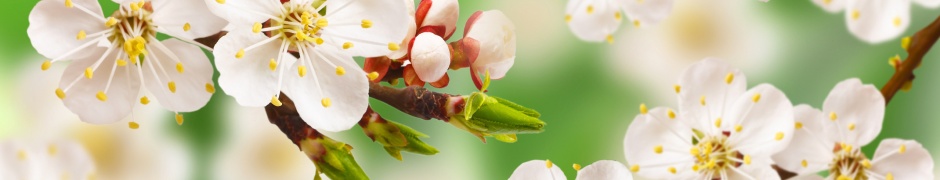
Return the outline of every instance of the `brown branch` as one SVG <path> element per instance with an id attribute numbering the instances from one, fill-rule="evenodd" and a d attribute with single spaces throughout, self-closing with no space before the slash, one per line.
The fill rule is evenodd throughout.
<path id="1" fill-rule="evenodd" d="M 300 142 L 307 138 L 317 138 L 323 136 L 319 132 L 307 124 L 300 116 L 292 100 L 282 92 L 279 98 L 283 106 L 275 106 L 269 103 L 265 108 L 266 112 L 270 123 L 274 124 L 296 145 L 300 148 Z"/>
<path id="2" fill-rule="evenodd" d="M 888 82 L 883 87 L 881 91 L 887 103 L 891 100 L 898 91 L 903 89 L 906 83 L 912 82 L 916 76 L 912 73 L 922 62 L 923 58 L 940 37 L 940 16 L 937 19 L 926 27 L 916 33 L 911 39 L 910 45 L 907 50 L 908 54 L 907 59 L 903 61 L 897 66 L 897 70 Z"/>
<path id="3" fill-rule="evenodd" d="M 430 91 L 425 88 L 417 86 L 411 86 L 401 89 L 379 85 L 378 83 L 370 83 L 370 88 L 369 95 L 373 98 L 380 100 L 392 106 L 401 111 L 413 116 L 426 120 L 433 118 L 446 121 L 454 114 L 458 113 L 462 110 L 464 105 L 462 97 L 455 95 L 434 92 Z"/>

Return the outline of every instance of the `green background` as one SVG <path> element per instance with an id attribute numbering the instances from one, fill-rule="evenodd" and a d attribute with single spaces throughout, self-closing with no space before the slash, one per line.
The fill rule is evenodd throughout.
<path id="1" fill-rule="evenodd" d="M 649 85 L 633 83 L 610 67 L 608 54 L 619 49 L 605 43 L 582 42 L 569 32 L 563 20 L 565 0 L 511 0 L 507 1 L 462 1 L 458 30 L 451 42 L 462 36 L 463 23 L 476 10 L 502 9 L 516 23 L 519 40 L 515 66 L 504 79 L 492 82 L 490 95 L 498 96 L 540 111 L 548 124 L 543 133 L 520 135 L 518 143 L 508 144 L 491 139 L 485 144 L 468 134 L 440 121 L 426 121 L 411 117 L 375 100 L 372 106 L 384 117 L 410 126 L 431 136 L 425 141 L 443 151 L 435 156 L 406 154 L 404 163 L 388 157 L 380 145 L 373 143 L 356 128 L 346 132 L 329 134 L 356 147 L 356 158 L 373 180 L 393 177 L 430 178 L 422 176 L 423 169 L 407 168 L 436 159 L 434 166 L 459 169 L 464 175 L 455 179 L 506 179 L 520 163 L 534 159 L 550 159 L 561 167 L 572 180 L 575 175 L 571 163 L 586 165 L 598 160 L 608 159 L 623 162 L 623 137 L 632 117 L 638 113 L 637 105 L 646 101 L 651 107 L 672 104 L 668 102 L 657 102 L 649 96 Z M 894 72 L 887 63 L 887 58 L 902 52 L 899 38 L 880 44 L 872 45 L 856 39 L 845 28 L 843 14 L 828 14 L 807 0 L 773 0 L 767 4 L 753 0 L 739 0 L 752 2 L 756 12 L 770 18 L 779 41 L 776 47 L 777 56 L 766 61 L 776 61 L 769 73 L 758 77 L 749 76 L 749 87 L 761 83 L 770 83 L 783 90 L 796 105 L 804 102 L 819 108 L 831 88 L 838 82 L 851 77 L 857 77 L 880 88 Z M 878 140 L 863 149 L 871 155 L 880 139 L 892 137 L 918 140 L 936 156 L 940 149 L 939 127 L 940 87 L 940 54 L 936 48 L 925 57 L 923 66 L 916 71 L 917 77 L 912 92 L 899 92 L 887 107 L 884 126 Z M 42 61 L 31 46 L 27 35 L 28 15 L 37 0 L 11 0 L 0 2 L 2 21 L 0 34 L 0 88 L 0 117 L 0 137 L 12 136 L 23 120 L 12 99 L 20 95 L 12 91 L 24 68 L 39 68 L 34 61 Z M 208 179 L 213 161 L 212 154 L 225 150 L 217 145 L 223 137 L 225 123 L 235 123 L 221 118 L 234 101 L 219 89 L 208 106 L 199 111 L 186 114 L 186 124 L 178 127 L 171 117 L 160 123 L 170 127 L 167 133 L 182 136 L 194 153 L 195 179 Z M 454 94 L 466 94 L 475 91 L 466 69 L 450 72 L 451 84 L 448 88 L 433 90 Z M 935 19 L 940 11 L 914 5 L 912 9 L 912 22 L 904 36 L 909 36 Z M 112 2 L 101 0 L 106 13 L 117 8 Z M 530 12 L 558 12 L 551 14 L 515 17 Z M 542 30 L 561 33 L 529 33 L 524 30 Z M 619 32 L 636 30 L 631 26 L 623 25 Z M 36 89 L 52 95 L 54 89 Z M 540 27 L 525 27 L 533 23 Z"/>

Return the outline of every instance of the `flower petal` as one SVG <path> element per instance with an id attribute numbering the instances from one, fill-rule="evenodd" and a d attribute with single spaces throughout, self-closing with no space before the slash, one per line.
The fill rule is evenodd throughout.
<path id="1" fill-rule="evenodd" d="M 452 36 L 456 29 L 456 25 L 459 18 L 459 4 L 457 0 L 429 0 L 427 1 L 422 1 L 422 5 L 428 4 L 430 6 L 426 12 L 420 12 L 415 16 L 425 16 L 419 18 L 421 27 L 430 26 L 444 27 L 444 31 L 443 34 L 438 34 L 446 40 Z M 419 7 L 418 9 L 423 9 Z"/>
<path id="2" fill-rule="evenodd" d="M 175 37 L 190 40 L 215 34 L 221 31 L 223 27 L 229 24 L 225 20 L 208 11 L 207 3 L 196 0 L 152 0 L 154 12 L 151 17 L 153 18 L 153 23 L 160 28 L 162 32 L 169 34 Z"/>
<path id="3" fill-rule="evenodd" d="M 117 67 L 110 82 L 110 86 L 107 92 L 103 92 L 109 82 L 109 77 L 116 62 L 117 56 L 117 52 L 113 52 L 106 54 L 102 52 L 101 48 L 97 48 L 91 54 L 99 54 L 82 59 L 77 59 L 70 64 L 63 73 L 59 86 L 64 91 L 65 97 L 63 101 L 66 107 L 72 112 L 78 115 L 82 121 L 94 124 L 103 124 L 116 122 L 122 120 L 130 114 L 137 101 L 137 96 L 140 92 L 140 83 L 137 69 L 130 65 L 122 67 Z M 94 63 L 101 58 L 105 59 L 93 73 L 92 79 L 85 78 L 85 73 L 87 68 L 93 67 Z M 98 92 L 102 92 L 107 96 L 104 102 L 98 98 Z M 71 88 L 67 87 L 73 82 L 76 82 Z"/>
<path id="4" fill-rule="evenodd" d="M 801 175 L 787 179 L 790 180 L 824 180 L 824 178 L 816 174 L 808 174 L 804 175 Z"/>
<path id="5" fill-rule="evenodd" d="M 294 101 L 300 115 L 309 125 L 318 130 L 322 131 L 337 132 L 346 130 L 356 125 L 368 106 L 368 95 L 369 87 L 366 75 L 359 67 L 351 56 L 331 46 L 318 46 L 306 51 L 306 58 L 295 64 L 285 76 L 285 86 L 284 93 Z M 298 67 L 303 63 L 312 72 L 302 78 L 298 74 Z M 345 73 L 341 74 L 337 73 L 336 67 L 330 64 L 329 62 L 344 69 Z"/>
<path id="6" fill-rule="evenodd" d="M 619 162 L 610 160 L 600 160 L 589 165 L 585 167 L 577 172 L 576 180 L 631 180 L 633 179 L 632 175 L 629 171 L 626 166 Z"/>
<path id="7" fill-rule="evenodd" d="M 273 0 L 229 0 L 225 1 L 211 0 L 204 0 L 209 10 L 217 16 L 225 19 L 229 22 L 231 26 L 235 26 L 241 28 L 250 28 L 255 23 L 261 23 L 266 21 L 272 16 L 277 17 L 282 7 L 281 1 Z"/>
<path id="8" fill-rule="evenodd" d="M 884 139 L 875 151 L 873 158 L 871 171 L 879 174 L 885 176 L 890 173 L 896 179 L 934 179 L 934 163 L 930 154 L 921 144 L 913 140 L 891 139 Z M 902 149 L 904 152 L 900 153 Z"/>
<path id="9" fill-rule="evenodd" d="M 214 91 L 207 90 L 207 86 L 213 86 L 212 77 L 214 72 L 211 64 L 208 58 L 199 47 L 181 41 L 177 39 L 169 39 L 162 42 L 151 42 L 148 48 L 151 54 L 147 56 L 150 62 L 143 62 L 142 67 L 144 79 L 144 83 L 148 90 L 161 105 L 168 110 L 178 112 L 190 112 L 195 111 L 201 108 L 208 102 Z M 172 91 L 169 86 L 170 82 L 174 83 Z M 169 53 L 159 47 L 165 46 Z"/>
<path id="10" fill-rule="evenodd" d="M 76 7 L 70 8 L 65 6 L 64 0 L 41 0 L 33 9 L 29 15 L 29 25 L 27 32 L 33 47 L 41 54 L 48 58 L 58 58 L 75 59 L 84 58 L 90 55 L 92 51 L 87 50 L 81 50 L 74 53 L 68 57 L 61 57 L 74 50 L 82 45 L 91 41 L 97 41 L 97 37 L 90 37 L 82 39 L 77 38 L 81 31 L 89 35 L 102 31 L 109 30 L 101 19 L 103 18 L 101 7 L 95 0 L 72 0 L 73 6 L 80 6 L 91 11 L 94 15 L 85 12 Z"/>
<path id="11" fill-rule="evenodd" d="M 624 11 L 634 25 L 640 27 L 644 27 L 647 25 L 655 25 L 667 18 L 671 14 L 674 2 L 671 0 L 622 0 Z"/>
<path id="12" fill-rule="evenodd" d="M 879 43 L 896 38 L 904 32 L 910 24 L 910 0 L 854 0 L 848 2 L 847 11 L 845 17 L 849 31 L 856 37 L 869 43 Z"/>
<path id="13" fill-rule="evenodd" d="M 746 174 L 743 174 L 729 170 L 728 179 L 746 179 L 769 180 L 779 180 L 781 179 L 778 173 L 770 166 L 743 166 L 737 169 Z"/>
<path id="14" fill-rule="evenodd" d="M 82 145 L 74 142 L 65 141 L 63 142 L 55 143 L 51 145 L 53 147 L 47 147 L 47 153 L 50 157 L 50 165 L 59 167 L 57 169 L 62 172 L 61 179 L 84 179 L 93 174 L 96 168 L 91 156 Z M 49 148 L 55 148 L 54 152 L 50 152 Z M 54 174 L 53 172 L 48 174 Z"/>
<path id="15" fill-rule="evenodd" d="M 213 53 L 215 58 L 215 64 L 217 67 L 220 75 L 218 81 L 221 88 L 229 95 L 235 98 L 238 103 L 243 106 L 251 106 L 258 107 L 268 105 L 273 96 L 279 94 L 278 79 L 279 71 L 271 71 L 269 65 L 271 59 L 277 60 L 279 55 L 281 59 L 279 64 L 284 65 L 292 64 L 297 60 L 292 55 L 285 53 L 279 53 L 280 45 L 277 41 L 262 45 L 250 51 L 246 52 L 242 58 L 237 58 L 236 54 L 241 50 L 264 40 L 268 37 L 258 34 L 253 34 L 243 31 L 231 31 L 233 32 L 221 38 L 217 44 Z M 285 76 L 289 75 L 284 71 Z"/>
<path id="16" fill-rule="evenodd" d="M 569 0 L 566 9 L 566 19 L 569 29 L 581 40 L 593 42 L 601 42 L 608 41 L 609 37 L 619 28 L 623 16 L 620 9 L 621 7 L 618 0 Z"/>
<path id="17" fill-rule="evenodd" d="M 654 108 L 646 114 L 637 115 L 631 123 L 627 131 L 624 142 L 624 150 L 626 159 L 629 165 L 638 167 L 637 175 L 647 178 L 660 179 L 688 179 L 682 177 L 690 177 L 696 173 L 690 170 L 694 159 L 687 151 L 693 146 L 691 140 L 693 136 L 691 128 L 683 124 L 680 116 L 676 116 L 675 111 L 664 108 Z M 671 173 L 670 168 L 674 168 L 678 170 L 676 174 Z M 656 166 L 646 166 L 648 165 L 658 165 Z"/>
<path id="18" fill-rule="evenodd" d="M 440 79 L 447 71 L 450 64 L 450 51 L 446 42 L 441 37 L 429 32 L 419 34 L 415 39 L 415 43 L 412 49 L 411 61 L 419 78 L 423 81 L 428 82 L 434 82 Z"/>
<path id="19" fill-rule="evenodd" d="M 734 144 L 734 148 L 745 155 L 749 155 L 755 157 L 765 157 L 769 158 L 774 154 L 786 148 L 792 138 L 795 124 L 794 121 L 794 112 L 793 105 L 784 93 L 772 85 L 766 84 L 761 84 L 744 93 L 742 97 L 737 99 L 730 108 L 726 123 L 735 128 L 724 130 L 732 133 L 728 139 L 729 143 Z"/>
<path id="20" fill-rule="evenodd" d="M 407 36 L 408 27 L 402 25 L 414 20 L 409 18 L 406 6 L 403 1 L 391 0 L 329 0 L 324 3 L 328 9 L 326 17 L 330 20 L 330 24 L 338 24 L 326 27 L 324 33 L 324 38 L 334 43 L 339 47 L 346 42 L 350 42 L 354 43 L 354 47 L 346 50 L 350 54 L 354 56 L 372 57 L 389 55 L 392 51 L 389 47 L 387 43 L 397 43 Z M 360 22 L 364 20 L 368 20 L 372 22 L 372 26 L 368 28 L 364 28 L 360 26 Z M 332 7 L 341 7 L 334 9 L 329 9 Z"/>
<path id="21" fill-rule="evenodd" d="M 940 6 L 940 0 L 913 0 L 915 4 L 916 4 L 929 8 L 935 8 L 939 6 Z"/>
<path id="22" fill-rule="evenodd" d="M 393 59 L 398 59 L 402 58 L 410 52 L 411 44 L 413 38 L 414 40 L 417 29 L 414 21 L 409 21 L 408 24 L 409 29 L 408 30 L 407 35 L 400 43 L 400 49 L 393 51 L 389 54 L 387 56 L 388 58 Z"/>
<path id="23" fill-rule="evenodd" d="M 815 176 L 815 173 L 829 168 L 828 165 L 834 157 L 832 151 L 832 147 L 835 143 L 834 140 L 829 139 L 826 132 L 831 131 L 827 126 L 822 112 L 807 105 L 803 104 L 794 107 L 794 114 L 796 127 L 793 134 L 793 138 L 787 148 L 773 156 L 773 160 L 783 169 L 800 174 L 806 174 Z M 806 161 L 806 167 L 802 164 Z"/>
<path id="24" fill-rule="evenodd" d="M 474 22 L 472 28 L 469 29 L 464 37 L 474 39 L 478 44 L 479 50 L 475 60 L 471 60 L 472 66 L 479 74 L 483 74 L 487 71 L 489 71 L 491 79 L 502 79 L 512 66 L 516 55 L 516 36 L 514 24 L 499 10 L 483 11 Z"/>
<path id="25" fill-rule="evenodd" d="M 747 80 L 743 73 L 739 70 L 720 60 L 713 58 L 707 58 L 699 62 L 694 64 L 687 68 L 680 76 L 678 85 L 679 105 L 679 109 L 685 118 L 686 124 L 705 132 L 711 132 L 716 130 L 713 125 L 716 120 L 723 117 L 734 115 L 729 113 L 729 109 L 733 104 L 746 90 Z M 731 124 L 727 123 L 722 124 L 723 129 L 730 129 Z"/>
<path id="26" fill-rule="evenodd" d="M 836 13 L 842 11 L 846 6 L 848 2 L 848 0 L 812 0 L 813 3 L 826 11 L 830 13 Z"/>
<path id="27" fill-rule="evenodd" d="M 836 85 L 829 94 L 823 105 L 823 112 L 830 125 L 837 125 L 829 130 L 839 133 L 840 135 L 836 140 L 854 145 L 858 147 L 864 146 L 871 142 L 881 131 L 885 110 L 885 100 L 879 90 L 872 85 L 863 85 L 861 81 L 855 77 L 841 82 Z"/>
<path id="28" fill-rule="evenodd" d="M 538 180 L 561 179 L 567 179 L 564 173 L 557 165 L 553 164 L 552 163 L 550 167 L 546 161 L 540 160 L 532 160 L 521 164 L 517 167 L 509 178 L 509 180 Z"/>

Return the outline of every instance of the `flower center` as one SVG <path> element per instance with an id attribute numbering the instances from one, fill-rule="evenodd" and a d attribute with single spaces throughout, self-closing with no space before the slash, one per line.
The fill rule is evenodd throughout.
<path id="1" fill-rule="evenodd" d="M 695 157 L 695 163 L 692 168 L 692 169 L 702 174 L 711 174 L 716 178 L 720 178 L 720 175 L 727 170 L 740 166 L 744 163 L 750 163 L 750 158 L 736 151 L 729 145 L 727 136 L 722 135 L 720 136 L 707 136 L 702 139 L 690 149 L 690 153 Z"/>
<path id="2" fill-rule="evenodd" d="M 869 178 L 865 172 L 871 168 L 871 162 L 862 152 L 857 149 L 853 149 L 852 145 L 842 144 L 836 144 L 834 149 L 835 157 L 832 162 L 830 172 L 837 180 L 867 180 Z"/>
<path id="3" fill-rule="evenodd" d="M 122 8 L 115 12 L 107 20 L 106 25 L 112 28 L 113 34 L 107 38 L 108 40 L 115 43 L 117 47 L 124 50 L 130 60 L 135 63 L 138 58 L 142 55 L 146 55 L 146 46 L 148 43 L 148 39 L 156 37 L 156 30 L 152 22 L 149 2 L 140 1 L 142 2 L 131 3 L 130 8 Z"/>
<path id="4" fill-rule="evenodd" d="M 262 24 L 256 24 L 252 31 L 257 32 L 265 31 L 269 37 L 278 37 L 288 43 L 289 49 L 294 50 L 303 46 L 309 42 L 315 43 L 318 45 L 325 41 L 321 38 L 321 31 L 330 24 L 327 18 L 319 13 L 322 10 L 314 7 L 320 5 L 304 4 L 300 4 L 284 3 L 284 7 L 286 13 L 282 13 L 278 18 L 272 19 L 267 23 L 268 27 L 262 30 Z"/>

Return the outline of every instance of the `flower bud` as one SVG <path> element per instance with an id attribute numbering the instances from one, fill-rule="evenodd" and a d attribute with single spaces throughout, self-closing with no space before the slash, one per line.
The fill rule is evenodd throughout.
<path id="1" fill-rule="evenodd" d="M 432 33 L 425 32 L 420 34 L 416 37 L 412 48 L 411 57 L 411 63 L 420 79 L 425 82 L 434 82 L 439 80 L 447 72 L 451 58 L 448 44 L 440 37 Z"/>
<path id="2" fill-rule="evenodd" d="M 542 131 L 546 123 L 537 118 L 541 116 L 537 111 L 522 106 L 501 98 L 490 96 L 480 92 L 476 92 L 464 99 L 466 104 L 462 112 L 450 118 L 449 122 L 456 127 L 463 129 L 475 135 L 485 142 L 484 136 L 492 136 L 501 141 L 511 143 L 517 141 L 515 134 L 522 133 L 537 133 Z"/>
<path id="3" fill-rule="evenodd" d="M 459 19 L 459 4 L 457 0 L 422 0 L 419 5 L 416 11 L 415 18 L 418 29 L 432 29 L 431 31 L 446 40 L 450 38 L 453 34 L 455 32 L 457 20 Z"/>
<path id="4" fill-rule="evenodd" d="M 369 137 L 374 141 L 382 144 L 387 152 L 393 157 L 402 161 L 402 157 L 400 151 L 404 150 L 405 151 L 419 154 L 432 155 L 439 152 L 437 149 L 423 142 L 418 138 L 424 138 L 428 136 L 409 127 L 398 123 L 386 120 L 370 109 L 366 113 L 363 118 L 365 119 L 359 122 L 365 133 Z"/>
<path id="5" fill-rule="evenodd" d="M 516 42 L 515 29 L 513 24 L 501 11 L 495 10 L 492 10 L 483 12 L 479 11 L 473 14 L 467 22 L 464 39 L 461 40 L 463 44 L 462 49 L 469 59 L 473 73 L 479 74 L 483 74 L 488 71 L 492 79 L 499 79 L 503 77 L 512 66 L 514 62 L 516 51 Z"/>
<path id="6" fill-rule="evenodd" d="M 317 169 L 331 179 L 368 179 L 368 177 L 357 163 L 351 153 L 352 147 L 342 142 L 336 141 L 324 136 L 320 136 L 315 138 L 307 138 L 301 141 L 300 144 L 301 149 L 314 163 Z"/>

